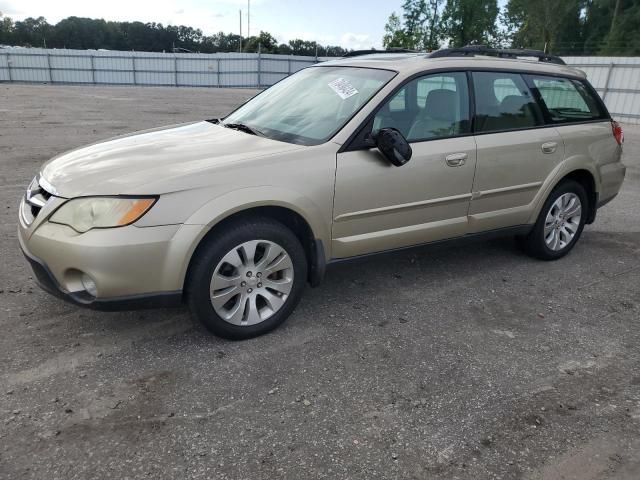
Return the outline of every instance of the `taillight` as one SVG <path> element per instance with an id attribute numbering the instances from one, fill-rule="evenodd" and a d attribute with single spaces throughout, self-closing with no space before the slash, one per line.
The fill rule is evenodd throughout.
<path id="1" fill-rule="evenodd" d="M 624 142 L 624 135 L 623 130 L 621 126 L 618 122 L 612 120 L 612 129 L 613 135 L 615 139 L 621 147 Z"/>

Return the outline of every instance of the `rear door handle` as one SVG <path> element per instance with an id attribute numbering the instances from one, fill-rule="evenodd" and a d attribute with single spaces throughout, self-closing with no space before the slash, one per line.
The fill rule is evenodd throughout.
<path id="1" fill-rule="evenodd" d="M 548 142 L 543 144 L 542 144 L 541 148 L 543 153 L 546 154 L 551 154 L 556 152 L 558 143 L 554 142 Z"/>
<path id="2" fill-rule="evenodd" d="M 454 154 L 446 155 L 445 160 L 448 166 L 453 167 L 459 167 L 465 164 L 468 157 L 467 153 L 458 153 Z"/>

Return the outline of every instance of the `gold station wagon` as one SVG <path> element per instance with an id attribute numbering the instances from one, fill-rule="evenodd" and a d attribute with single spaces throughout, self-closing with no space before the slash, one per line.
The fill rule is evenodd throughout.
<path id="1" fill-rule="evenodd" d="M 491 50 L 475 46 L 425 54 L 393 52 L 357 55 L 302 69 L 254 97 L 224 118 L 150 130 L 111 139 L 64 153 L 46 163 L 28 188 L 20 207 L 19 240 L 44 290 L 75 303 L 100 310 L 188 304 L 193 315 L 217 335 L 236 340 L 272 331 L 292 313 L 307 283 L 318 285 L 329 262 L 450 239 L 491 234 L 515 235 L 525 252 L 547 261 L 565 256 L 578 240 L 585 225 L 593 222 L 598 208 L 616 197 L 626 173 L 621 160 L 623 133 L 581 71 L 567 67 L 561 59 L 535 51 Z"/>

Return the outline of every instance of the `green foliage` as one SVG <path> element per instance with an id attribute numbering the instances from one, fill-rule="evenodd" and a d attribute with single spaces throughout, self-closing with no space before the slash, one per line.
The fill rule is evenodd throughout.
<path id="1" fill-rule="evenodd" d="M 421 50 L 434 50 L 439 48 L 440 28 L 440 16 L 444 0 L 405 0 L 402 6 L 402 20 L 395 12 L 391 14 L 385 27 L 385 35 L 382 42 L 385 47 L 400 47 Z"/>
<path id="2" fill-rule="evenodd" d="M 238 34 L 220 32 L 206 37 L 201 30 L 186 26 L 164 26 L 159 23 L 125 22 L 110 22 L 100 19 L 73 17 L 65 18 L 55 25 L 49 25 L 43 17 L 29 18 L 22 21 L 14 22 L 0 13 L 0 44 L 35 47 L 151 51 L 173 51 L 173 49 L 185 49 L 189 51 L 206 53 L 239 51 L 241 38 Z M 259 35 L 242 39 L 242 52 L 251 52 L 274 53 L 315 56 L 317 50 L 318 55 L 342 56 L 348 51 L 340 46 L 324 46 L 313 42 L 296 39 L 286 44 L 278 44 L 277 39 L 269 33 L 261 31 Z"/>
<path id="3" fill-rule="evenodd" d="M 401 21 L 397 14 L 394 11 L 389 17 L 386 25 L 385 26 L 385 34 L 383 38 L 383 46 L 386 48 L 412 48 L 411 42 L 403 29 Z"/>
<path id="4" fill-rule="evenodd" d="M 617 0 L 614 4 L 614 8 L 609 10 L 611 17 L 609 32 L 605 37 L 602 45 L 600 49 L 600 53 L 610 55 L 640 55 L 640 0 Z"/>
<path id="5" fill-rule="evenodd" d="M 442 36 L 449 41 L 451 47 L 461 47 L 471 44 L 494 45 L 497 40 L 497 27 L 496 22 L 499 10 L 497 0 L 448 0 L 444 9 L 442 17 Z"/>
<path id="6" fill-rule="evenodd" d="M 431 50 L 437 48 L 439 42 L 447 46 L 456 47 L 472 44 L 538 49 L 561 55 L 640 55 L 640 0 L 508 0 L 501 13 L 497 0 L 405 0 L 402 6 L 402 15 L 392 13 L 387 21 L 383 42 L 384 47 L 400 47 Z"/>
<path id="7" fill-rule="evenodd" d="M 562 32 L 572 24 L 579 21 L 583 0 L 510 0 L 507 4 L 504 19 L 511 36 L 512 46 L 518 48 L 535 48 L 555 53 L 555 48 L 561 36 Z"/>

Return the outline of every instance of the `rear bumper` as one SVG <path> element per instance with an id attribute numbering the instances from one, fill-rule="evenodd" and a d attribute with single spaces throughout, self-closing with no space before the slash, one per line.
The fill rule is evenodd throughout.
<path id="1" fill-rule="evenodd" d="M 78 292 L 68 292 L 63 289 L 45 263 L 39 259 L 30 255 L 22 248 L 22 252 L 33 270 L 36 283 L 45 291 L 56 297 L 79 306 L 102 311 L 112 311 L 133 310 L 149 308 L 160 308 L 177 307 L 182 304 L 182 291 L 154 293 L 119 297 L 113 297 L 106 299 L 95 298 L 82 291 Z"/>

